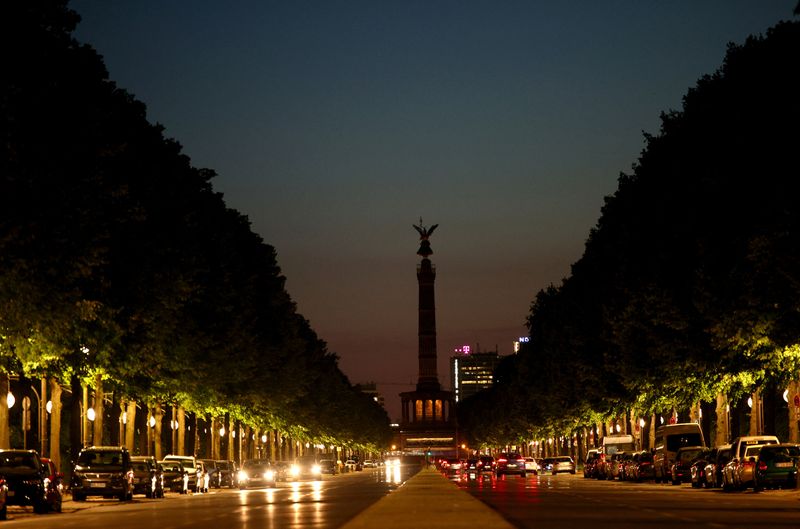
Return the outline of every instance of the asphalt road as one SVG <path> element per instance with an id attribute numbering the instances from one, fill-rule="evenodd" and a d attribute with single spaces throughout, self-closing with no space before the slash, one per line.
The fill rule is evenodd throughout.
<path id="1" fill-rule="evenodd" d="M 497 480 L 488 476 L 474 480 L 454 479 L 460 487 L 493 508 L 518 528 L 553 529 L 577 528 L 600 529 L 680 528 L 797 529 L 800 525 L 800 492 L 793 490 L 768 491 L 760 493 L 751 491 L 729 493 L 716 489 L 693 489 L 687 484 L 679 486 L 649 483 L 610 482 L 584 478 L 580 475 L 559 474 L 526 477 L 505 476 Z"/>
<path id="2" fill-rule="evenodd" d="M 138 495 L 130 503 L 92 498 L 85 502 L 65 501 L 62 514 L 33 515 L 31 508 L 9 507 L 7 522 L 0 522 L 0 526 L 70 529 L 183 529 L 203 527 L 272 529 L 297 528 L 332 529 L 340 526 L 394 489 L 409 476 L 389 475 L 379 469 L 323 477 L 322 481 L 306 481 L 279 483 L 277 488 L 240 490 L 236 489 L 213 489 L 207 494 L 192 494 L 184 496 L 172 493 L 163 499 L 148 499 Z"/>

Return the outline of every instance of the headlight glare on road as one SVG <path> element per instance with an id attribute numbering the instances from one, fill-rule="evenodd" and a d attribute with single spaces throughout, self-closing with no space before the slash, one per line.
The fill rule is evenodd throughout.
<path id="1" fill-rule="evenodd" d="M 311 467 L 311 472 L 314 474 L 321 474 L 321 469 L 320 465 L 316 464 Z"/>

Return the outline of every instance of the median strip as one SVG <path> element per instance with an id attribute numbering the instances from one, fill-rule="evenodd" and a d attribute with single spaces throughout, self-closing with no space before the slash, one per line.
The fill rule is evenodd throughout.
<path id="1" fill-rule="evenodd" d="M 495 529 L 513 529 L 513 526 L 495 511 L 465 491 L 461 490 L 435 470 L 423 469 L 399 488 L 368 508 L 344 525 L 341 529 L 373 529 L 377 527 L 384 529 L 406 529 L 410 527 L 420 527 L 423 522 L 426 529 L 437 529 L 487 527 Z"/>

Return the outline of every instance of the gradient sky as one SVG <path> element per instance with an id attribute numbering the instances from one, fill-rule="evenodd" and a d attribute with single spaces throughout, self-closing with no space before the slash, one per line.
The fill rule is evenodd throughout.
<path id="1" fill-rule="evenodd" d="M 417 235 L 412 223 L 440 224 L 431 239 L 437 271 L 436 290 L 440 382 L 449 389 L 448 358 L 462 344 L 511 354 L 513 341 L 526 333 L 524 324 L 536 292 L 567 277 L 600 213 L 604 196 L 614 193 L 619 172 L 629 170 L 643 147 L 642 131 L 657 133 L 660 111 L 680 108 L 682 95 L 699 77 L 720 67 L 728 42 L 739 42 L 790 16 L 796 0 L 545 2 L 533 1 L 323 1 L 73 0 L 71 5 L 83 18 L 75 37 L 94 46 L 104 58 L 112 79 L 146 104 L 150 121 L 161 123 L 196 165 L 217 170 L 216 189 L 224 193 L 227 204 L 249 216 L 255 231 L 276 248 L 288 290 L 316 332 L 340 358 L 340 366 L 352 382 L 377 381 L 394 420 L 399 412 L 399 392 L 411 389 L 417 378 Z"/>

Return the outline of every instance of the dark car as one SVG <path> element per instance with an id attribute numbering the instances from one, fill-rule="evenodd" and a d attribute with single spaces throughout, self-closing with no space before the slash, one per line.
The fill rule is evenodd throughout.
<path id="1" fill-rule="evenodd" d="M 500 453 L 496 460 L 495 474 L 499 476 L 506 474 L 519 474 L 522 478 L 526 477 L 526 472 L 525 459 L 519 453 L 506 452 Z"/>
<path id="2" fill-rule="evenodd" d="M 143 494 L 148 498 L 164 498 L 164 486 L 162 472 L 160 468 L 153 457 L 149 456 L 134 456 L 130 458 L 134 477 L 133 494 Z"/>
<path id="3" fill-rule="evenodd" d="M 238 486 L 237 477 L 238 471 L 238 467 L 234 461 L 228 460 L 217 460 L 216 463 L 219 474 L 219 480 L 220 486 L 233 488 Z"/>
<path id="4" fill-rule="evenodd" d="M 488 455 L 482 455 L 478 458 L 479 460 L 480 472 L 484 473 L 485 471 L 490 473 L 494 471 L 496 465 L 495 457 Z"/>
<path id="5" fill-rule="evenodd" d="M 674 463 L 671 469 L 671 484 L 677 485 L 691 481 L 691 467 L 696 458 L 706 449 L 702 446 L 689 446 L 679 448 L 676 454 Z"/>
<path id="6" fill-rule="evenodd" d="M 46 468 L 47 473 L 49 477 L 46 490 L 46 500 L 51 510 L 58 512 L 62 512 L 63 488 L 63 474 L 57 470 L 56 466 L 52 460 L 48 458 L 40 458 L 42 463 Z"/>
<path id="7" fill-rule="evenodd" d="M 293 479 L 313 479 L 317 480 L 321 478 L 322 473 L 321 468 L 314 455 L 305 455 L 297 458 L 289 468 L 289 477 Z M 361 470 L 360 463 L 357 463 L 359 466 L 358 470 Z"/>
<path id="8" fill-rule="evenodd" d="M 187 494 L 189 489 L 189 474 L 185 467 L 179 461 L 169 460 L 165 460 L 158 463 L 160 468 L 163 481 L 163 488 L 172 492 L 176 492 L 180 494 Z"/>
<path id="9" fill-rule="evenodd" d="M 655 478 L 655 470 L 653 464 L 653 454 L 648 451 L 634 453 L 629 474 L 629 479 L 637 482 L 645 480 L 650 480 Z"/>
<path id="10" fill-rule="evenodd" d="M 754 490 L 760 491 L 766 488 L 793 488 L 797 486 L 797 474 L 800 469 L 800 444 L 787 443 L 767 445 L 763 446 L 759 452 L 754 474 Z"/>
<path id="11" fill-rule="evenodd" d="M 41 461 L 37 452 L 33 450 L 0 450 L 0 473 L 8 489 L 5 505 L 32 506 L 35 513 L 46 513 L 50 507 L 47 502 L 47 487 L 49 480 L 49 470 Z"/>
<path id="12" fill-rule="evenodd" d="M 584 464 L 583 471 L 584 478 L 593 478 L 596 476 L 597 468 L 597 463 L 599 459 L 599 450 L 595 449 L 590 449 L 587 453 Z"/>
<path id="13" fill-rule="evenodd" d="M 250 487 L 275 487 L 277 480 L 277 474 L 275 470 L 268 460 L 264 459 L 245 460 L 238 474 L 238 485 L 240 490 L 244 490 Z"/>
<path id="14" fill-rule="evenodd" d="M 326 474 L 336 475 L 338 472 L 338 467 L 337 462 L 333 459 L 322 459 L 318 461 L 321 471 L 321 473 Z"/>
<path id="15" fill-rule="evenodd" d="M 117 497 L 121 502 L 131 499 L 133 491 L 133 473 L 129 453 L 127 449 L 123 447 L 94 446 L 81 450 L 72 472 L 71 485 L 74 501 L 85 501 L 88 496 Z"/>
<path id="16" fill-rule="evenodd" d="M 715 460 L 718 449 L 716 448 L 709 449 L 705 449 L 699 453 L 690 466 L 690 479 L 692 487 L 695 488 L 709 487 L 709 484 L 706 472 L 706 467 L 708 467 L 709 463 Z"/>

